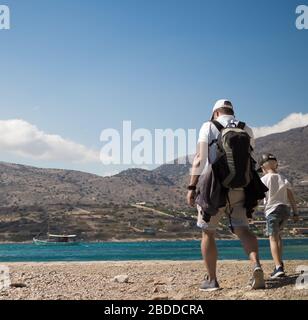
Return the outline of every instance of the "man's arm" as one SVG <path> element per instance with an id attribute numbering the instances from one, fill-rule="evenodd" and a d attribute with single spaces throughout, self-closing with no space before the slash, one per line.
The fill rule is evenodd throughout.
<path id="1" fill-rule="evenodd" d="M 193 161 L 190 178 L 190 181 L 189 186 L 194 187 L 196 187 L 198 183 L 200 175 L 201 175 L 205 167 L 206 163 L 208 159 L 208 143 L 206 142 L 199 142 L 197 146 L 197 151 Z M 187 201 L 189 205 L 194 206 L 195 204 L 196 191 L 194 190 L 189 190 L 187 196 Z"/>

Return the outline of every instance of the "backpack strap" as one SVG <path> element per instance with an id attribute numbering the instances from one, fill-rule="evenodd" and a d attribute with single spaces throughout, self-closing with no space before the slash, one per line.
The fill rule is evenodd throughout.
<path id="1" fill-rule="evenodd" d="M 224 126 L 219 122 L 215 120 L 212 120 L 211 123 L 213 123 L 220 133 L 224 128 Z"/>
<path id="2" fill-rule="evenodd" d="M 209 144 L 209 148 L 210 147 L 214 144 L 218 142 L 218 139 L 216 139 L 212 140 L 213 141 Z"/>
<path id="3" fill-rule="evenodd" d="M 244 130 L 244 129 L 246 125 L 247 124 L 243 122 L 239 122 L 237 126 L 237 128 Z"/>
<path id="4" fill-rule="evenodd" d="M 221 132 L 224 128 L 224 126 L 222 124 L 215 120 L 212 120 L 211 123 L 214 124 L 218 131 Z M 218 142 L 218 139 L 214 139 L 209 145 L 210 148 L 213 144 L 214 144 Z"/>

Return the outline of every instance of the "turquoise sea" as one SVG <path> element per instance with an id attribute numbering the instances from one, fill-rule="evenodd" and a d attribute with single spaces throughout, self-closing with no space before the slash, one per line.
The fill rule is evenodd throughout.
<path id="1" fill-rule="evenodd" d="M 140 260 L 201 260 L 200 245 L 200 241 L 156 241 L 154 242 L 114 242 L 84 243 L 73 246 L 55 246 L 39 246 L 32 244 L 0 244 L 0 262 L 37 262 L 60 261 L 117 261 Z M 285 248 L 285 254 L 284 259 L 293 260 L 308 260 L 308 239 L 288 239 L 284 240 Z M 239 241 L 233 240 L 217 240 L 220 259 L 235 259 L 242 260 L 247 259 Z M 271 259 L 268 240 L 259 240 L 260 248 L 260 255 L 263 260 Z"/>

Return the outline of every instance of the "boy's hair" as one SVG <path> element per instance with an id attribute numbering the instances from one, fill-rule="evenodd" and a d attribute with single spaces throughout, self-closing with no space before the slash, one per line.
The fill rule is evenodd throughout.
<path id="1" fill-rule="evenodd" d="M 277 170 L 278 166 L 278 161 L 276 160 L 268 160 L 270 161 L 265 162 L 261 167 L 264 171 L 271 170 Z"/>
<path id="2" fill-rule="evenodd" d="M 265 153 L 264 155 L 263 153 L 259 159 L 258 163 L 259 165 L 259 169 L 256 171 L 261 172 L 262 172 L 263 165 L 268 162 L 271 161 L 276 161 L 278 165 L 278 161 L 276 157 L 276 156 L 272 155 L 274 154 L 269 153 Z"/>

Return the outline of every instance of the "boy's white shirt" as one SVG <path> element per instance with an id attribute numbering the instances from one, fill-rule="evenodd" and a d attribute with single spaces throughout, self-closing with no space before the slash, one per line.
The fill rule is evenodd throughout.
<path id="1" fill-rule="evenodd" d="M 265 209 L 265 215 L 267 216 L 273 212 L 279 205 L 288 205 L 288 197 L 287 190 L 292 188 L 291 184 L 285 177 L 278 173 L 269 173 L 261 178 L 262 182 L 267 186 L 269 190 L 266 194 L 266 198 L 264 199 Z"/>

